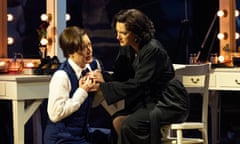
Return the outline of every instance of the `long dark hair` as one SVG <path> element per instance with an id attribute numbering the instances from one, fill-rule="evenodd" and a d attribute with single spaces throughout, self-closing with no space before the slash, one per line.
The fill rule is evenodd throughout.
<path id="1" fill-rule="evenodd" d="M 152 39 L 153 37 L 154 39 L 155 30 L 153 22 L 151 21 L 149 17 L 140 11 L 136 9 L 129 9 L 125 10 L 122 10 L 117 13 L 114 17 L 112 22 L 112 26 L 114 30 L 117 22 L 125 23 L 126 24 L 126 28 L 129 32 L 130 31 L 135 34 L 136 38 L 136 42 L 142 45 L 146 43 Z"/>

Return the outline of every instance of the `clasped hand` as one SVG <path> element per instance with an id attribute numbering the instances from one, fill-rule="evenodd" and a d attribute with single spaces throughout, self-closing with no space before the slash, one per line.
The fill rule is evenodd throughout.
<path id="1" fill-rule="evenodd" d="M 104 82 L 104 80 L 102 74 L 100 70 L 96 70 L 94 71 L 89 72 L 85 75 L 87 76 L 82 77 L 79 82 L 80 87 L 87 91 L 87 92 L 96 91 L 100 88 L 99 87 L 100 83 Z"/>

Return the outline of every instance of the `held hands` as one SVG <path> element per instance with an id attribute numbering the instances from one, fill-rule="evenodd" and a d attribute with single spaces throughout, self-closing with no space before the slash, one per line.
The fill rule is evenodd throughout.
<path id="1" fill-rule="evenodd" d="M 96 87 L 96 83 L 97 85 L 95 78 L 93 78 L 90 76 L 85 76 L 81 78 L 80 77 L 79 83 L 79 87 L 83 89 L 87 92 L 94 91 L 95 91 L 97 90 L 93 87 Z"/>
<path id="2" fill-rule="evenodd" d="M 87 92 L 96 91 L 100 88 L 99 87 L 100 83 L 103 83 L 104 81 L 102 74 L 100 70 L 96 70 L 94 71 L 89 72 L 85 75 L 87 76 L 82 77 L 79 82 L 80 87 L 87 91 Z"/>
<path id="3" fill-rule="evenodd" d="M 99 90 L 100 83 L 101 83 L 105 82 L 103 77 L 101 71 L 97 69 L 97 70 L 92 71 L 87 74 L 88 75 L 93 78 L 95 79 L 96 83 L 96 85 L 91 89 L 95 91 Z"/>
<path id="4" fill-rule="evenodd" d="M 96 71 L 92 71 L 91 74 L 95 77 L 96 81 L 96 82 L 101 83 L 105 82 L 102 74 L 100 70 L 94 70 Z"/>

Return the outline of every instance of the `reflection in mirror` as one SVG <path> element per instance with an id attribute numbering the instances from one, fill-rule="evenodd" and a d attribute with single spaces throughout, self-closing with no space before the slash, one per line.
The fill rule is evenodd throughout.
<path id="1" fill-rule="evenodd" d="M 24 3 L 23 5 L 20 1 L 14 0 L 8 0 L 7 3 L 8 22 L 7 29 L 8 27 L 8 57 L 13 57 L 14 55 L 14 53 L 23 53 L 23 51 L 22 42 L 25 30 L 24 9 L 23 11 Z"/>
<path id="2" fill-rule="evenodd" d="M 238 15 L 236 18 L 236 31 L 239 35 L 240 33 L 240 15 Z M 240 1 L 238 0 L 236 0 L 236 11 L 237 9 L 239 14 L 240 13 Z M 237 46 L 237 51 L 240 52 L 240 38 L 239 38 L 235 41 L 237 41 L 236 48 Z"/>
<path id="3" fill-rule="evenodd" d="M 12 58 L 13 57 L 15 53 L 22 53 L 24 58 L 40 58 L 41 54 L 39 50 L 39 40 L 37 32 L 37 30 L 40 24 L 41 24 L 40 15 L 45 12 L 46 6 L 46 1 L 44 0 L 33 0 L 35 1 L 29 0 L 7 0 L 7 13 L 12 15 L 13 18 L 12 21 L 8 21 L 7 26 L 8 36 L 9 38 L 13 38 L 13 43 L 8 45 L 7 49 L 8 53 L 8 58 Z"/>
<path id="4" fill-rule="evenodd" d="M 14 38 L 14 43 L 10 45 L 8 45 L 8 57 L 12 58 L 15 52 L 19 52 L 23 54 L 24 58 L 40 58 L 41 54 L 38 47 L 39 47 L 39 41 L 38 37 L 37 30 L 41 24 L 40 15 L 46 11 L 46 0 L 7 0 L 7 11 L 13 13 L 13 20 L 12 22 L 8 22 L 8 36 Z M 76 6 L 82 5 L 80 0 L 68 0 L 67 3 L 68 9 L 68 13 L 70 13 L 71 17 L 71 21 L 68 22 L 68 25 L 82 25 L 82 18 L 83 17 L 79 16 L 79 12 L 81 12 L 81 8 Z M 236 31 L 240 33 L 240 16 L 239 16 L 237 17 L 236 18 Z M 239 11 L 240 8 L 240 1 L 236 0 L 236 6 Z M 237 42 L 238 51 L 239 51 L 240 43 L 240 39 L 238 39 Z"/>

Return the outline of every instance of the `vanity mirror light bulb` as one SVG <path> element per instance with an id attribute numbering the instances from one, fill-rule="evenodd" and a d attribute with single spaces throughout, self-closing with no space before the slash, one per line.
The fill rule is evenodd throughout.
<path id="1" fill-rule="evenodd" d="M 238 17 L 240 15 L 238 10 L 235 10 L 235 16 Z"/>
<path id="2" fill-rule="evenodd" d="M 217 16 L 222 17 L 226 16 L 227 15 L 227 11 L 225 10 L 220 10 L 217 12 Z"/>
<path id="3" fill-rule="evenodd" d="M 52 18 L 51 14 L 42 14 L 40 17 L 41 20 L 44 21 L 51 21 Z"/>
<path id="4" fill-rule="evenodd" d="M 240 38 L 240 34 L 239 33 L 235 33 L 235 39 L 239 39 Z"/>
<path id="5" fill-rule="evenodd" d="M 48 44 L 48 40 L 46 38 L 42 38 L 40 41 L 41 45 L 47 45 Z"/>
<path id="6" fill-rule="evenodd" d="M 217 36 L 219 40 L 226 39 L 227 38 L 227 34 L 225 33 L 219 33 Z"/>
<path id="7" fill-rule="evenodd" d="M 219 56 L 218 59 L 219 62 L 222 63 L 224 62 L 224 56 Z"/>
<path id="8" fill-rule="evenodd" d="M 46 14 L 42 14 L 40 18 L 41 18 L 42 21 L 47 21 L 48 17 Z"/>
<path id="9" fill-rule="evenodd" d="M 65 16 L 66 21 L 69 21 L 71 18 L 70 14 L 67 13 Z"/>
<path id="10" fill-rule="evenodd" d="M 11 14 L 7 14 L 7 18 L 8 22 L 12 22 L 14 20 L 14 16 Z"/>
<path id="11" fill-rule="evenodd" d="M 8 39 L 8 45 L 10 45 L 14 44 L 14 38 L 12 37 L 8 37 L 7 41 Z"/>

